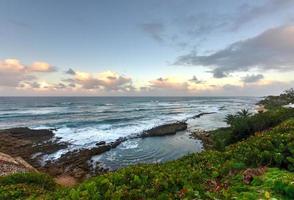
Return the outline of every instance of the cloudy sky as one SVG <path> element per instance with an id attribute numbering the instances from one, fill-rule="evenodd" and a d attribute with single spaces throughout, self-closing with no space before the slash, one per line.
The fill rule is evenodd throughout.
<path id="1" fill-rule="evenodd" d="M 140 96 L 174 95 L 178 96 L 203 95 L 207 96 L 232 95 L 259 96 L 270 94 L 278 94 L 284 90 L 294 86 L 294 0 L 258 0 L 254 1 L 242 0 L 205 0 L 126 0 L 122 1 L 110 0 L 52 0 L 48 1 L 32 0 L 0 0 L 0 96 L 43 95 Z"/>

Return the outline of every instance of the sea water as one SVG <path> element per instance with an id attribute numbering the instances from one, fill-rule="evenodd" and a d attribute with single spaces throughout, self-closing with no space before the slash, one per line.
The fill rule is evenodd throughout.
<path id="1" fill-rule="evenodd" d="M 242 109 L 248 109 L 253 112 L 256 104 L 260 98 L 256 97 L 0 97 L 0 129 L 15 127 L 27 127 L 35 129 L 47 128 L 54 130 L 55 136 L 61 138 L 60 140 L 71 143 L 68 148 L 47 156 L 43 159 L 57 159 L 63 153 L 76 149 L 85 148 L 92 148 L 100 141 L 111 142 L 121 137 L 128 137 L 139 134 L 143 131 L 159 125 L 188 119 L 188 130 L 169 136 L 140 139 L 131 139 L 124 142 L 117 147 L 103 154 L 93 157 L 93 161 L 98 162 L 105 167 L 114 169 L 131 164 L 140 163 L 161 162 L 178 158 L 189 153 L 198 152 L 202 150 L 202 146 L 201 141 L 195 140 L 189 138 L 189 132 L 195 129 L 211 130 L 217 128 L 226 126 L 224 119 L 227 114 L 232 114 Z M 214 114 L 204 115 L 199 118 L 191 119 L 190 118 L 202 112 L 215 112 Z"/>

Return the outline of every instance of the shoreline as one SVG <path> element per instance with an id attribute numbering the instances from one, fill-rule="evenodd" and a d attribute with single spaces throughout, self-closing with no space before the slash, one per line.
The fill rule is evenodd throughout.
<path id="1" fill-rule="evenodd" d="M 43 156 L 49 155 L 58 151 L 68 148 L 71 143 L 64 142 L 60 142 L 60 138 L 56 138 L 52 129 L 40 129 L 36 130 L 25 127 L 13 128 L 0 130 L 0 151 L 14 157 L 20 157 L 22 158 L 39 171 L 46 173 L 56 178 L 63 177 L 68 177 L 73 178 L 76 182 L 80 182 L 90 177 L 108 172 L 109 170 L 100 166 L 98 161 L 94 166 L 90 159 L 94 156 L 100 155 L 110 150 L 115 148 L 125 141 L 138 138 L 143 139 L 147 137 L 160 137 L 164 136 L 175 135 L 176 133 L 187 129 L 187 122 L 175 122 L 173 123 L 160 125 L 145 131 L 134 137 L 119 138 L 112 142 L 107 143 L 104 141 L 97 142 L 95 147 L 88 149 L 86 148 L 70 151 L 63 154 L 56 160 L 50 160 L 42 164 L 41 161 Z M 200 116 L 207 114 L 200 113 Z"/>
<path id="2" fill-rule="evenodd" d="M 202 112 L 191 117 L 185 120 L 156 126 L 135 136 L 121 137 L 112 142 L 107 143 L 104 141 L 97 142 L 95 147 L 89 148 L 83 148 L 70 151 L 63 154 L 58 158 L 54 160 L 48 160 L 42 163 L 43 156 L 49 155 L 68 148 L 71 143 L 59 141 L 61 138 L 56 137 L 54 133 L 54 129 L 32 129 L 25 127 L 12 128 L 0 130 L 0 151 L 14 157 L 20 157 L 23 159 L 39 171 L 48 174 L 57 179 L 66 177 L 66 179 L 72 179 L 77 183 L 96 175 L 102 174 L 108 172 L 109 168 L 102 167 L 99 162 L 93 162 L 92 157 L 100 155 L 115 148 L 125 141 L 138 138 L 143 139 L 149 137 L 160 137 L 174 135 L 178 132 L 186 131 L 188 127 L 187 121 L 190 119 L 195 119 L 207 115 L 213 114 L 216 112 Z M 212 142 L 208 142 L 211 138 L 203 134 L 195 134 L 195 131 L 194 131 L 189 133 L 189 138 L 196 140 L 200 140 L 202 142 L 204 149 L 209 149 Z"/>

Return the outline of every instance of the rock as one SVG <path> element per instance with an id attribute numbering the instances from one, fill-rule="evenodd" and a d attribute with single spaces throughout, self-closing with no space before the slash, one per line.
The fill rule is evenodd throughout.
<path id="1" fill-rule="evenodd" d="M 264 174 L 267 169 L 267 167 L 266 166 L 262 166 L 258 168 L 250 168 L 246 169 L 243 173 L 243 182 L 247 184 L 250 184 L 255 176 L 259 176 L 263 174 Z"/>
<path id="2" fill-rule="evenodd" d="M 107 144 L 106 143 L 105 141 L 101 141 L 95 144 L 98 146 L 103 145 Z"/>
<path id="3" fill-rule="evenodd" d="M 204 112 L 199 114 L 198 114 L 192 117 L 192 119 L 199 118 L 204 115 L 213 114 L 217 113 L 215 112 Z"/>
<path id="4" fill-rule="evenodd" d="M 116 148 L 118 145 L 127 140 L 128 139 L 124 138 L 120 137 L 120 138 L 116 140 L 116 141 L 111 143 L 110 146 L 111 144 L 111 148 Z"/>
<path id="5" fill-rule="evenodd" d="M 202 130 L 194 130 L 190 135 L 190 137 L 198 140 L 201 140 L 205 149 L 209 149 L 213 147 L 214 142 L 209 133 L 209 132 Z"/>
<path id="6" fill-rule="evenodd" d="M 38 172 L 37 170 L 20 157 L 15 158 L 7 154 L 1 153 L 0 151 L 0 176 L 4 176 L 15 173 L 32 172 Z"/>
<path id="7" fill-rule="evenodd" d="M 176 134 L 176 132 L 186 130 L 187 128 L 187 123 L 185 122 L 174 122 L 176 123 L 167 124 L 155 127 L 151 129 L 144 132 L 144 133 L 140 136 L 144 138 L 145 137 L 162 136 Z"/>
<path id="8" fill-rule="evenodd" d="M 74 177 L 74 178 L 79 179 L 83 178 L 87 173 L 86 171 L 80 168 L 77 168 L 73 169 L 72 173 Z"/>
<path id="9" fill-rule="evenodd" d="M 46 171 L 48 172 L 46 173 L 48 173 L 52 176 L 58 176 L 62 174 L 63 173 L 63 169 L 52 166 L 53 167 L 48 167 Z"/>
<path id="10" fill-rule="evenodd" d="M 12 136 L 17 138 L 22 139 L 24 138 L 33 142 L 40 142 L 45 141 L 51 139 L 54 135 L 54 133 L 50 130 L 44 129 L 40 129 L 36 130 L 30 129 L 26 127 L 22 127 L 18 128 L 14 128 L 8 129 L 0 132 L 7 132 L 11 134 Z"/>

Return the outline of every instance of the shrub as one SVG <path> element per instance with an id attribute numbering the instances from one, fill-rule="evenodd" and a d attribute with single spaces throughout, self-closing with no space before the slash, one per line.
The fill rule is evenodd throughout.
<path id="1" fill-rule="evenodd" d="M 219 150 L 223 150 L 225 146 L 242 140 L 247 138 L 255 133 L 268 129 L 277 125 L 285 120 L 290 119 L 288 118 L 294 117 L 294 109 L 288 108 L 290 109 L 284 108 L 280 108 L 276 109 L 270 110 L 268 112 L 260 113 L 253 115 L 248 114 L 248 111 L 244 110 L 240 111 L 235 115 L 227 115 L 225 121 L 231 125 L 231 126 L 223 131 L 217 130 L 212 132 L 213 138 L 215 142 L 215 147 Z"/>
<path id="2" fill-rule="evenodd" d="M 40 188 L 47 190 L 51 190 L 55 189 L 56 185 L 52 178 L 49 176 L 45 174 L 37 173 L 18 173 L 3 177 L 0 177 L 0 186 L 3 186 L 17 184 L 24 184 L 35 185 L 39 187 Z"/>

